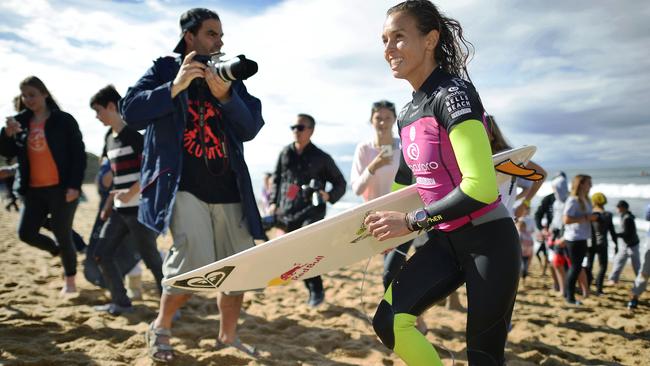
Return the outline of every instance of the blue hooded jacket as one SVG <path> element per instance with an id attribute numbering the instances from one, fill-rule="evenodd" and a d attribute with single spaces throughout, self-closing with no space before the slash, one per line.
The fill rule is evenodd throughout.
<path id="1" fill-rule="evenodd" d="M 188 112 L 188 97 L 187 90 L 182 91 L 172 100 L 171 93 L 172 82 L 179 70 L 182 61 L 180 57 L 170 57 L 157 58 L 154 64 L 126 94 L 119 104 L 121 113 L 126 123 L 133 128 L 139 130 L 145 129 L 143 159 L 141 171 L 141 199 L 138 214 L 138 218 L 141 223 L 158 233 L 164 232 L 169 227 L 175 195 L 179 185 L 182 169 L 182 153 L 183 134 Z M 244 217 L 251 235 L 256 239 L 266 239 L 262 226 L 253 191 L 249 172 L 244 159 L 243 142 L 253 140 L 264 124 L 261 112 L 261 101 L 249 94 L 241 81 L 233 81 L 231 87 L 231 100 L 222 105 L 224 129 L 228 139 L 228 152 L 232 169 L 235 174 L 241 200 Z"/>

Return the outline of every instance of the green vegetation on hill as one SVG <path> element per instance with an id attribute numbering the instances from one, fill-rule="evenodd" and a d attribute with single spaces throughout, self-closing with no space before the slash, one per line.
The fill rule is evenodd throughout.
<path id="1" fill-rule="evenodd" d="M 98 156 L 90 152 L 86 152 L 86 157 L 87 165 L 84 178 L 84 183 L 93 183 L 96 176 L 99 170 L 100 162 Z"/>

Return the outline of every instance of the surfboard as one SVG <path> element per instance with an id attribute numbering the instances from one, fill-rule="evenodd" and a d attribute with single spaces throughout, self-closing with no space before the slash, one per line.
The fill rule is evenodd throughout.
<path id="1" fill-rule="evenodd" d="M 163 281 L 164 285 L 195 291 L 242 291 L 286 284 L 292 281 L 314 277 L 346 266 L 399 245 L 419 235 L 415 232 L 409 235 L 380 242 L 368 233 L 363 223 L 366 216 L 371 212 L 388 210 L 408 212 L 423 206 L 415 184 L 352 208 L 229 257 L 181 275 L 176 276 Z M 506 172 L 513 171 L 514 176 L 537 178 L 534 171 L 520 168 L 532 157 L 536 150 L 535 146 L 525 146 L 495 154 L 493 160 L 495 167 L 502 167 L 497 173 L 497 181 L 499 185 L 513 177 Z"/>

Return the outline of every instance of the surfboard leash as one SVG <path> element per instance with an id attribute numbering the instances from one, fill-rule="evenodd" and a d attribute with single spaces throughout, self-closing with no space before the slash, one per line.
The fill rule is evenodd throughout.
<path id="1" fill-rule="evenodd" d="M 363 299 L 363 290 L 368 267 L 371 260 L 372 256 L 368 258 L 368 260 L 364 268 L 361 285 L 359 290 L 359 294 L 362 311 L 363 315 L 364 315 L 369 326 L 371 326 L 372 322 L 368 314 L 365 310 L 365 303 Z M 441 343 L 438 347 L 446 351 L 450 355 L 452 362 L 452 366 L 455 366 L 455 357 L 453 352 L 445 347 Z M 398 253 L 402 255 L 406 258 L 407 254 L 395 248 L 394 250 Z"/>

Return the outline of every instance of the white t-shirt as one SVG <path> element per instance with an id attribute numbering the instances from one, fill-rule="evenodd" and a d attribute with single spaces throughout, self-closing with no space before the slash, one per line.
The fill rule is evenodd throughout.
<path id="1" fill-rule="evenodd" d="M 510 179 L 500 185 L 498 187 L 502 202 L 510 214 L 510 216 L 514 218 L 514 206 L 516 201 L 516 197 L 518 192 L 517 188 L 520 187 L 524 189 L 528 189 L 532 184 L 532 182 L 524 179 L 516 178 L 516 183 L 513 185 Z"/>
<path id="2" fill-rule="evenodd" d="M 374 146 L 374 140 L 359 143 L 355 150 L 351 172 L 351 180 L 352 189 L 355 194 L 363 197 L 365 202 L 389 193 L 399 166 L 399 157 L 401 153 L 399 146 L 399 139 L 394 137 L 393 144 L 393 153 L 391 163 L 376 169 L 375 174 L 370 174 L 367 168 L 372 161 L 379 155 L 380 149 Z"/>

